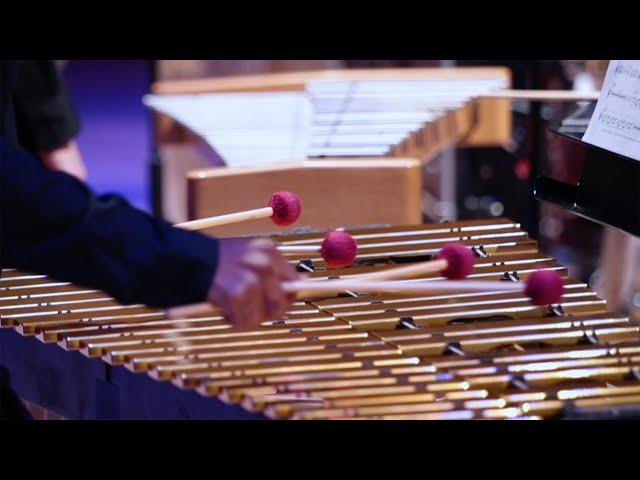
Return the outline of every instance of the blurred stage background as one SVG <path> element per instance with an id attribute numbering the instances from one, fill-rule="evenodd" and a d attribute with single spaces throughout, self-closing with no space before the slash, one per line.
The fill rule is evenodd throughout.
<path id="1" fill-rule="evenodd" d="M 141 101 L 143 95 L 149 91 L 151 80 L 153 61 L 89 61 L 73 60 L 64 64 L 64 73 L 71 96 L 81 121 L 81 129 L 78 142 L 89 172 L 88 182 L 98 193 L 118 192 L 139 208 L 150 211 L 151 200 L 149 188 L 148 165 L 151 146 L 150 114 Z"/>
<path id="2" fill-rule="evenodd" d="M 135 205 L 147 211 L 152 212 L 151 174 L 150 165 L 153 149 L 152 115 L 140 101 L 153 81 L 317 69 L 406 67 L 482 65 L 502 65 L 511 68 L 514 89 L 599 89 L 607 66 L 606 61 L 433 61 L 353 60 L 272 61 L 268 60 L 150 61 L 74 61 L 62 62 L 71 94 L 82 123 L 79 145 L 89 169 L 89 183 L 99 192 L 119 192 Z M 446 151 L 440 161 L 430 162 L 425 168 L 425 187 L 433 189 L 429 178 L 439 175 L 440 164 L 453 158 L 456 163 L 455 203 L 425 206 L 425 221 L 435 221 L 447 216 L 462 219 L 504 216 L 521 222 L 526 230 L 541 242 L 541 247 L 569 267 L 571 276 L 589 283 L 612 303 L 612 308 L 624 311 L 633 305 L 640 306 L 640 295 L 631 295 L 629 288 L 603 283 L 603 269 L 599 267 L 603 247 L 638 252 L 637 241 L 613 232 L 603 235 L 604 229 L 600 226 L 535 201 L 531 192 L 532 181 L 541 170 L 558 170 L 563 153 L 546 134 L 546 128 L 566 116 L 576 106 L 569 104 L 536 104 L 528 102 L 512 102 L 514 118 L 513 141 L 509 148 L 457 149 L 453 157 Z M 640 254 L 633 254 L 629 261 L 640 262 Z"/>

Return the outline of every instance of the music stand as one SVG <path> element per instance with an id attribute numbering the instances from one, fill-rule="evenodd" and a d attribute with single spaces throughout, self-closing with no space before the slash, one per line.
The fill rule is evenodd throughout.
<path id="1" fill-rule="evenodd" d="M 582 142 L 580 132 L 570 131 L 560 126 L 548 129 L 550 133 L 562 142 L 571 142 L 571 150 L 579 157 L 575 159 L 583 164 L 578 183 L 574 184 L 563 182 L 544 175 L 539 175 L 534 184 L 534 196 L 539 200 L 549 202 L 592 221 L 613 227 L 636 236 L 640 236 L 640 161 Z"/>

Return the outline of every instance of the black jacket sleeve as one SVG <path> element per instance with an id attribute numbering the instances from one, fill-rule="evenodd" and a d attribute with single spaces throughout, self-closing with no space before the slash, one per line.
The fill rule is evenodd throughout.
<path id="1" fill-rule="evenodd" d="M 178 229 L 130 206 L 125 200 L 115 195 L 97 196 L 83 183 L 64 173 L 48 171 L 32 156 L 7 144 L 0 138 L 0 261 L 3 266 L 46 274 L 58 279 L 104 290 L 123 303 L 144 303 L 158 308 L 201 301 L 205 299 L 217 266 L 218 240 L 196 233 Z"/>
<path id="2" fill-rule="evenodd" d="M 25 60 L 17 62 L 17 68 L 14 89 L 12 93 L 15 111 L 17 132 L 21 146 L 34 153 L 40 150 L 51 150 L 62 146 L 78 134 L 79 124 L 77 116 L 73 108 L 63 80 L 55 65 L 52 61 L 43 61 Z"/>

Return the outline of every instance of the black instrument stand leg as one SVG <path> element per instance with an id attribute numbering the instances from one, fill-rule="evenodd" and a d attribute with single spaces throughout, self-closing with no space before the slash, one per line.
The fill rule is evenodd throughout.
<path id="1" fill-rule="evenodd" d="M 531 103 L 530 111 L 531 133 L 531 152 L 530 156 L 531 170 L 529 181 L 529 190 L 531 193 L 530 211 L 531 215 L 531 224 L 527 230 L 533 239 L 539 239 L 539 203 L 533 194 L 534 190 L 535 181 L 543 166 L 544 140 L 544 129 L 542 123 L 542 117 L 541 113 L 542 103 L 535 101 Z M 534 62 L 532 69 L 532 81 L 534 89 L 542 89 L 540 66 L 539 62 Z"/>

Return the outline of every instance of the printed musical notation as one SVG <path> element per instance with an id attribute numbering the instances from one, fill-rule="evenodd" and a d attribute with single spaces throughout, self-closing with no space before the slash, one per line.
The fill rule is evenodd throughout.
<path id="1" fill-rule="evenodd" d="M 632 78 L 636 79 L 640 79 L 640 69 L 635 66 L 626 63 L 618 62 L 615 66 L 615 71 L 616 75 L 626 75 Z"/>
<path id="2" fill-rule="evenodd" d="M 609 65 L 599 99 L 588 127 L 583 137 L 583 141 L 640 161 L 640 60 L 612 60 Z"/>
<path id="3" fill-rule="evenodd" d="M 607 94 L 607 95 L 615 97 L 627 103 L 629 107 L 634 108 L 640 108 L 640 95 L 636 94 L 625 94 L 625 92 L 611 89 Z"/>
<path id="4" fill-rule="evenodd" d="M 634 130 L 640 130 L 640 126 L 632 121 L 628 120 L 624 118 L 620 118 L 614 115 L 610 114 L 606 112 L 603 112 L 598 115 L 598 121 L 614 129 L 622 131 L 631 132 Z"/>

